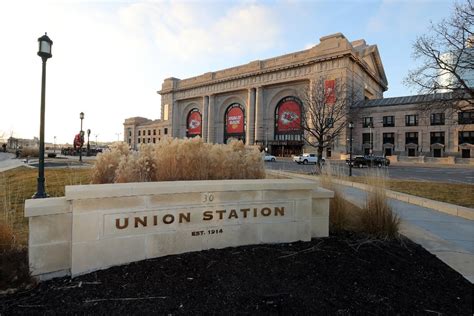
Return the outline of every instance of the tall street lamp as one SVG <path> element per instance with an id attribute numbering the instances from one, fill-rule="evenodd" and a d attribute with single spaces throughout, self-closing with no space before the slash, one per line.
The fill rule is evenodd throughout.
<path id="1" fill-rule="evenodd" d="M 91 131 L 89 128 L 87 131 L 88 140 L 87 145 L 87 156 L 90 156 L 90 147 L 89 140 Z"/>
<path id="2" fill-rule="evenodd" d="M 79 161 L 82 162 L 82 153 L 83 139 L 83 135 L 84 133 L 82 129 L 83 121 L 84 117 L 84 113 L 82 111 L 80 114 L 81 125 L 80 126 L 80 140 L 79 155 L 80 153 Z"/>
<path id="3" fill-rule="evenodd" d="M 350 122 L 349 123 L 349 129 L 350 133 L 349 138 L 349 155 L 350 153 L 349 162 L 349 176 L 352 176 L 352 162 L 353 164 L 352 157 L 352 146 L 353 138 L 352 133 L 354 125 L 352 121 Z"/>
<path id="4" fill-rule="evenodd" d="M 56 141 L 56 136 L 54 136 L 53 152 L 54 153 L 55 153 Z"/>
<path id="5" fill-rule="evenodd" d="M 45 95 L 46 73 L 46 65 L 47 59 L 52 57 L 51 50 L 53 42 L 47 35 L 47 32 L 42 37 L 38 38 L 39 45 L 39 49 L 37 54 L 42 58 L 42 79 L 41 102 L 40 127 L 40 141 L 39 158 L 39 162 L 37 184 L 37 192 L 33 196 L 33 198 L 44 198 L 49 197 L 45 191 L 44 164 L 44 132 L 45 110 Z"/>

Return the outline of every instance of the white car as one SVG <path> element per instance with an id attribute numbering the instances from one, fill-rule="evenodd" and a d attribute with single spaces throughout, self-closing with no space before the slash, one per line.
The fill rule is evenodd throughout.
<path id="1" fill-rule="evenodd" d="M 263 157 L 264 161 L 269 161 L 274 162 L 276 161 L 276 157 L 272 155 L 266 153 Z"/>
<path id="2" fill-rule="evenodd" d="M 299 164 L 306 164 L 311 163 L 315 164 L 319 161 L 318 160 L 317 154 L 311 153 L 304 153 L 304 154 L 297 156 L 293 156 L 293 161 L 297 162 Z M 321 163 L 323 164 L 325 163 L 325 159 L 323 156 Z"/>

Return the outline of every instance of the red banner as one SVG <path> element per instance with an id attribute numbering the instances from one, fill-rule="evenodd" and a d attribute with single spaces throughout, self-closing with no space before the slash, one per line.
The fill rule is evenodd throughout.
<path id="1" fill-rule="evenodd" d="M 196 110 L 192 110 L 188 116 L 187 127 L 187 131 L 188 135 L 201 135 L 202 120 L 201 113 Z"/>
<path id="2" fill-rule="evenodd" d="M 239 134 L 244 133 L 244 115 L 243 110 L 239 107 L 232 107 L 227 113 L 226 132 L 229 134 Z"/>
<path id="3" fill-rule="evenodd" d="M 75 135 L 73 144 L 74 148 L 81 148 L 83 146 L 84 142 L 84 138 L 80 136 L 82 135 L 80 133 Z"/>
<path id="4" fill-rule="evenodd" d="M 278 113 L 278 131 L 281 132 L 301 130 L 301 112 L 300 105 L 296 101 L 291 100 L 285 101 L 279 106 Z"/>
<path id="5" fill-rule="evenodd" d="M 326 80 L 325 83 L 325 90 L 326 104 L 331 105 L 333 105 L 334 104 L 336 100 L 335 89 L 335 80 Z"/>

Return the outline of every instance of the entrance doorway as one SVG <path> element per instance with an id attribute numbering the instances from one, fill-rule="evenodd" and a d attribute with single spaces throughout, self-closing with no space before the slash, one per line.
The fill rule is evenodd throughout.
<path id="1" fill-rule="evenodd" d="M 462 149 L 462 158 L 471 158 L 470 151 L 470 149 Z"/>
<path id="2" fill-rule="evenodd" d="M 385 156 L 391 156 L 392 154 L 392 148 L 385 148 L 385 153 L 384 151 Z"/>
<path id="3" fill-rule="evenodd" d="M 365 148 L 364 151 L 364 155 L 370 155 L 370 148 Z"/>
<path id="4" fill-rule="evenodd" d="M 408 156 L 413 157 L 417 154 L 416 153 L 415 148 L 409 148 L 408 151 Z"/>
<path id="5" fill-rule="evenodd" d="M 441 157 L 441 149 L 433 149 L 433 157 Z"/>

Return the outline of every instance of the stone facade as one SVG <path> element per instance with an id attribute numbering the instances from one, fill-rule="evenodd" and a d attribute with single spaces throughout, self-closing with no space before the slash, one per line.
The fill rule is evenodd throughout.
<path id="1" fill-rule="evenodd" d="M 265 60 L 257 60 L 244 65 L 209 73 L 203 75 L 182 80 L 175 78 L 169 78 L 164 81 L 160 90 L 162 110 L 161 116 L 171 129 L 171 136 L 180 138 L 188 136 L 187 123 L 189 112 L 197 109 L 202 116 L 200 136 L 207 142 L 222 143 L 226 142 L 225 116 L 230 106 L 237 104 L 242 108 L 245 118 L 245 132 L 237 138 L 245 139 L 246 145 L 260 145 L 268 148 L 271 153 L 278 149 L 280 154 L 286 155 L 310 149 L 303 148 L 304 144 L 301 139 L 283 140 L 275 138 L 275 110 L 280 101 L 287 97 L 296 97 L 303 94 L 312 81 L 322 77 L 329 80 L 338 80 L 343 84 L 350 86 L 356 100 L 381 98 L 387 87 L 387 81 L 376 45 L 367 45 L 364 40 L 350 42 L 340 33 L 320 38 L 320 43 L 309 49 Z M 333 153 L 346 153 L 346 135 L 341 135 L 340 140 L 333 149 Z"/>
<path id="2" fill-rule="evenodd" d="M 454 163 L 454 158 L 474 158 L 474 114 L 471 119 L 460 119 L 459 112 L 449 107 L 436 105 L 433 101 L 433 95 L 418 95 L 412 96 L 363 101 L 355 106 L 352 110 L 357 113 L 354 120 L 353 143 L 353 153 L 358 154 L 370 154 L 390 156 L 395 155 L 401 157 L 419 157 L 434 158 L 451 157 L 452 161 L 447 161 L 443 163 Z M 449 93 L 445 98 L 449 100 Z"/>

